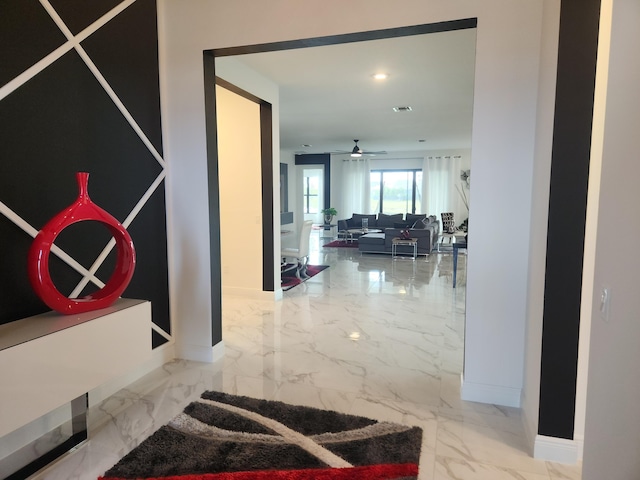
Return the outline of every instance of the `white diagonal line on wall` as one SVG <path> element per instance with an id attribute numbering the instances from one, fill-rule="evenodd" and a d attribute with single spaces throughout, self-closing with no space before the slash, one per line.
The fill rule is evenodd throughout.
<path id="1" fill-rule="evenodd" d="M 154 323 L 152 322 L 151 326 L 153 331 L 155 331 L 164 338 L 169 341 L 170 341 L 174 338 L 171 335 L 166 332 L 161 328 Z"/>
<path id="2" fill-rule="evenodd" d="M 80 45 L 76 45 L 76 50 L 92 72 L 117 107 L 133 129 L 138 135 L 142 141 L 160 165 L 164 168 L 165 166 L 165 162 L 129 112 L 105 79 L 92 61 L 88 55 Z"/>
<path id="3" fill-rule="evenodd" d="M 39 231 L 33 227 L 12 210 L 5 204 L 0 200 L 0 212 L 20 228 L 33 238 L 37 235 Z"/>
<path id="4" fill-rule="evenodd" d="M 0 100 L 2 100 L 25 83 L 52 64 L 73 48 L 73 44 L 70 42 L 66 42 L 32 66 L 0 88 Z"/>
<path id="5" fill-rule="evenodd" d="M 64 22 L 51 5 L 48 0 L 40 0 L 40 2 L 47 11 L 63 33 L 73 45 L 77 52 L 127 121 L 160 165 L 164 168 L 165 164 L 164 160 L 147 137 L 100 71 L 80 44 L 92 31 L 83 37 L 73 35 Z M 119 13 L 134 2 L 136 0 L 129 0 L 124 7 L 115 13 Z M 90 30 L 86 28 L 84 32 Z M 106 21 L 114 17 L 114 15 Z"/>
<path id="6" fill-rule="evenodd" d="M 0 101 L 56 61 L 73 48 L 75 44 L 85 39 L 133 3 L 136 0 L 127 0 L 110 11 L 74 37 L 65 34 L 68 40 L 35 64 L 0 88 Z M 51 16 L 52 9 L 49 3 L 40 2 Z"/>
<path id="7" fill-rule="evenodd" d="M 57 256 L 75 270 L 100 288 L 104 287 L 105 284 L 98 279 L 90 272 L 65 252 L 54 244 L 51 249 L 51 252 Z M 34 239 L 39 232 L 38 230 L 33 227 L 7 206 L 7 205 L 0 201 L 0 213 L 1 213 Z"/>
<path id="8" fill-rule="evenodd" d="M 90 279 L 101 266 L 115 245 L 115 241 L 112 237 L 89 269 L 88 271 L 89 275 L 82 279 L 74 289 L 70 295 L 71 299 L 77 297 L 82 291 L 88 283 Z M 161 183 L 165 177 L 165 171 L 163 170 L 134 207 L 123 223 L 124 228 L 128 228 L 137 215 Z"/>
<path id="9" fill-rule="evenodd" d="M 163 170 L 158 176 L 155 180 L 150 186 L 145 193 L 134 207 L 126 219 L 124 220 L 123 225 L 126 229 L 131 224 L 137 215 L 144 206 L 151 196 L 163 181 L 167 173 Z"/>

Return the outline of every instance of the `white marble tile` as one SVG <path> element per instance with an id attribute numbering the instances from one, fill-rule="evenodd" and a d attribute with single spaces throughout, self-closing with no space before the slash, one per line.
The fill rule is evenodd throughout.
<path id="1" fill-rule="evenodd" d="M 515 428 L 511 419 L 494 415 L 476 414 L 470 417 L 454 413 L 440 411 L 439 416 L 436 455 L 448 457 L 462 461 L 479 463 L 510 468 L 514 470 L 547 475 L 547 470 L 545 462 L 533 459 L 527 451 L 524 435 L 520 428 Z"/>
<path id="2" fill-rule="evenodd" d="M 355 249 L 322 249 L 316 231 L 311 238 L 311 264 L 325 264 L 331 267 L 301 285 L 285 292 L 282 302 L 269 302 L 230 296 L 223 297 L 223 317 L 224 359 L 213 365 L 181 361 L 172 362 L 132 384 L 90 411 L 90 441 L 37 478 L 44 479 L 94 479 L 207 389 L 338 411 L 422 427 L 423 433 L 419 480 L 578 480 L 581 468 L 536 461 L 527 453 L 518 410 L 460 400 L 460 378 L 463 358 L 466 257 L 462 256 L 458 267 L 458 288 L 452 289 L 452 255 L 436 254 L 413 261 L 393 261 L 389 255 L 362 255 Z"/>
<path id="3" fill-rule="evenodd" d="M 548 470 L 551 480 L 580 480 L 582 477 L 581 462 L 577 465 L 569 465 L 561 464 L 553 462 L 546 462 Z"/>
<path id="4" fill-rule="evenodd" d="M 437 456 L 435 469 L 434 480 L 549 480 L 549 476 L 545 474 L 540 474 L 520 471 L 507 467 L 486 464 L 445 457 Z"/>

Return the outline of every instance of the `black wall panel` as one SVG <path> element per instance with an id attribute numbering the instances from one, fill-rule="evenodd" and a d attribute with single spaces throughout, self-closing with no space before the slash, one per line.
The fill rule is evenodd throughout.
<path id="1" fill-rule="evenodd" d="M 75 172 L 89 171 L 89 193 L 93 201 L 123 222 L 164 169 L 133 128 L 76 50 L 71 49 L 0 100 L 0 201 L 37 231 L 54 215 L 74 201 L 77 195 Z M 161 157 L 162 147 L 158 76 L 156 6 L 154 0 L 137 0 L 83 41 L 82 47 Z M 128 227 L 136 248 L 138 261 L 133 279 L 123 296 L 152 300 L 153 322 L 170 334 L 164 181 L 158 187 Z M 38 1 L 8 0 L 0 3 L 0 83 L 5 84 L 64 43 L 66 39 Z M 49 310 L 32 292 L 26 274 L 26 254 L 33 239 L 9 217 L 0 213 L 0 324 Z M 111 237 L 103 225 L 95 222 L 82 222 L 65 230 L 55 243 L 87 269 L 92 265 Z M 73 33 L 81 31 L 122 1 L 87 2 L 79 0 L 51 0 L 52 6 Z M 52 254 L 51 275 L 59 291 L 69 295 L 83 277 Z M 105 283 L 112 272 L 115 256 L 113 251 L 95 274 Z M 154 345 L 164 344 L 165 339 L 154 333 Z M 96 290 L 96 285 L 88 284 L 83 293 Z"/>
<path id="2" fill-rule="evenodd" d="M 550 188 L 542 348 L 539 418 L 538 434 L 573 440 L 574 428 L 579 331 L 588 181 L 600 4 L 600 0 L 562 0 L 561 9 L 552 164 Z"/>
<path id="3" fill-rule="evenodd" d="M 0 86 L 4 85 L 65 42 L 66 38 L 43 8 L 38 0 L 1 0 L 0 8 Z"/>
<path id="4" fill-rule="evenodd" d="M 85 40 L 82 45 L 101 72 L 152 143 L 158 152 L 162 152 L 157 54 L 157 29 L 155 16 L 144 14 L 155 4 L 155 0 L 137 0 L 137 1 L 95 33 Z M 134 41 L 137 48 L 130 49 Z M 136 32 L 132 37 L 131 32 Z"/>
<path id="5" fill-rule="evenodd" d="M 76 0 L 50 0 L 51 4 L 69 29 L 73 34 L 77 34 L 105 14 L 122 2 L 122 0 L 102 0 L 98 1 Z"/>

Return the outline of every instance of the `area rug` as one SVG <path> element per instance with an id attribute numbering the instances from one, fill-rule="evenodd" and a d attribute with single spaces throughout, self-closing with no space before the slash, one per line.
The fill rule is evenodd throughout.
<path id="1" fill-rule="evenodd" d="M 342 413 L 209 391 L 204 393 L 199 400 L 188 405 L 186 409 L 123 458 L 99 480 L 122 480 L 126 479 L 155 480 L 304 480 L 312 479 L 331 480 L 417 480 L 422 433 L 421 429 Z"/>
<path id="2" fill-rule="evenodd" d="M 308 265 L 306 271 L 306 277 L 300 279 L 295 276 L 295 269 L 291 269 L 287 270 L 288 265 L 282 268 L 283 272 L 281 275 L 281 281 L 282 279 L 281 287 L 283 291 L 287 291 L 296 286 L 304 282 L 310 278 L 316 275 L 330 266 L 326 265 Z"/>
<path id="3" fill-rule="evenodd" d="M 354 248 L 358 248 L 358 244 L 357 240 L 346 242 L 348 241 L 342 240 L 336 240 L 322 246 L 325 247 L 339 247 Z"/>

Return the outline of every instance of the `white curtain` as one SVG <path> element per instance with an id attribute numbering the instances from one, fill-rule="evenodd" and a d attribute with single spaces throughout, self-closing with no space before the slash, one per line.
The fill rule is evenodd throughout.
<path id="1" fill-rule="evenodd" d="M 435 214 L 441 222 L 441 212 L 453 212 L 456 225 L 461 224 L 468 216 L 468 211 L 458 190 L 462 185 L 460 180 L 461 166 L 461 156 L 430 156 L 424 158 L 423 169 L 423 198 L 424 208 L 427 214 Z M 468 190 L 464 191 L 468 199 Z"/>
<path id="2" fill-rule="evenodd" d="M 342 203 L 340 211 L 345 215 L 341 218 L 346 218 L 350 217 L 352 213 L 359 213 L 368 214 L 370 208 L 369 204 L 370 190 L 370 171 L 369 160 L 364 158 L 343 159 L 342 166 Z"/>

